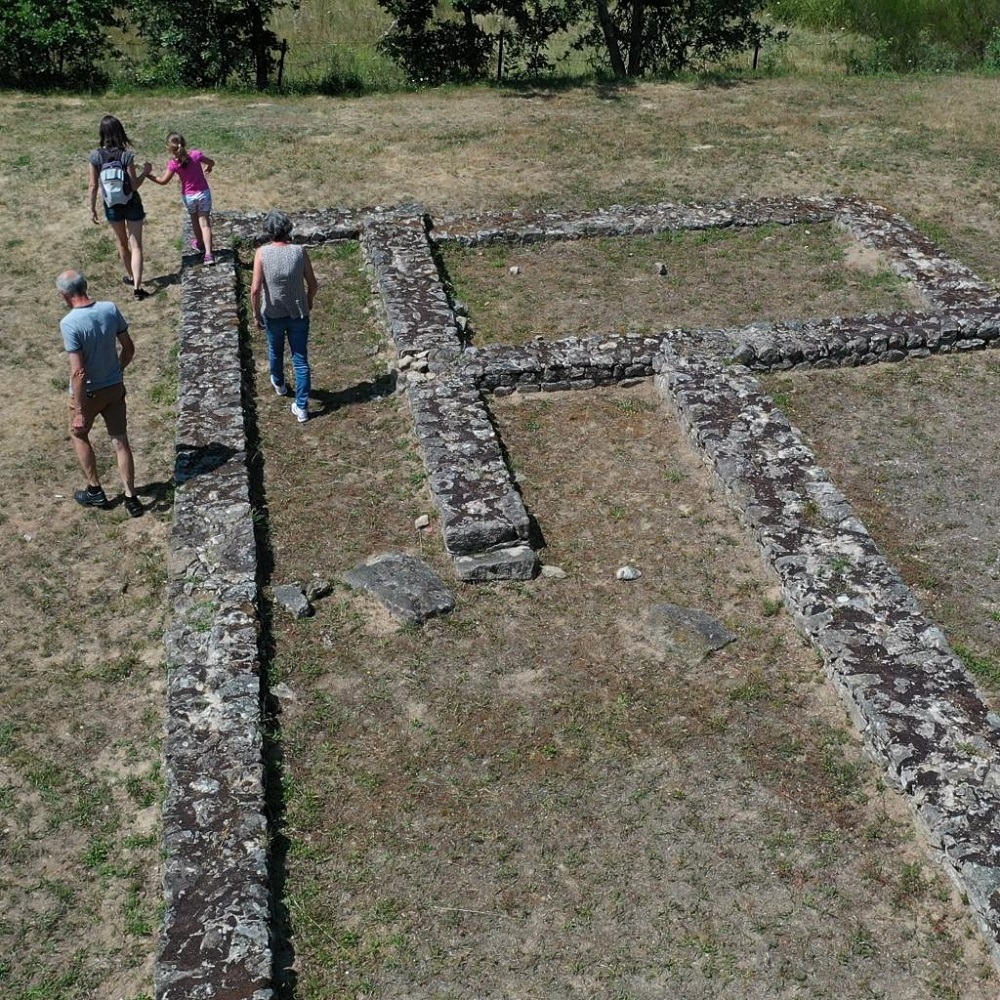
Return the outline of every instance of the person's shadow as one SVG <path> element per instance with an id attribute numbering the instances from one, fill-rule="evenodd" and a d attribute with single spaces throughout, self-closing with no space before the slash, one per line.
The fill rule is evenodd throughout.
<path id="1" fill-rule="evenodd" d="M 391 395 L 396 391 L 397 378 L 396 371 L 386 373 L 371 381 L 365 381 L 344 389 L 334 391 L 312 388 L 310 394 L 310 419 L 320 416 L 351 405 L 366 403 L 376 399 Z M 319 403 L 318 407 L 312 406 L 313 402 Z"/>
<path id="2" fill-rule="evenodd" d="M 175 481 L 171 479 L 163 482 L 153 482 L 135 486 L 136 494 L 139 498 L 145 513 L 162 513 L 171 510 L 174 504 Z M 107 509 L 116 509 L 122 506 L 124 502 L 124 493 L 113 499 L 109 499 Z"/>

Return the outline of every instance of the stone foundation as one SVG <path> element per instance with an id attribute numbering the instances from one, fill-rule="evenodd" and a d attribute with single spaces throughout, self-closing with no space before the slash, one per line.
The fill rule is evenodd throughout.
<path id="1" fill-rule="evenodd" d="M 167 728 L 164 750 L 167 793 L 163 813 L 165 916 L 155 978 L 156 1000 L 267 1000 L 271 997 L 270 890 L 268 871 L 269 832 L 264 809 L 264 775 L 257 603 L 257 561 L 246 456 L 245 399 L 233 255 L 221 240 L 214 269 L 185 260 L 182 281 L 174 515 L 169 571 L 172 620 L 165 637 L 168 661 Z"/>
<path id="2" fill-rule="evenodd" d="M 906 794 L 929 842 L 968 899 L 996 960 L 1000 963 L 1000 847 L 996 835 L 1000 811 L 1000 717 L 990 714 L 969 675 L 938 627 L 925 618 L 916 598 L 881 554 L 861 521 L 782 413 L 745 369 L 709 361 L 693 361 L 668 353 L 658 360 L 657 386 L 674 408 L 693 445 L 704 455 L 781 586 L 785 603 L 801 631 L 822 655 L 826 669 L 871 753 L 896 788 Z"/>
<path id="3" fill-rule="evenodd" d="M 749 372 L 891 362 L 1000 345 L 1000 305 L 987 285 L 889 210 L 853 199 L 815 198 L 731 202 L 712 206 L 655 205 L 581 214 L 517 213 L 429 219 L 419 206 L 293 215 L 299 243 L 360 239 L 395 356 L 399 390 L 406 393 L 448 551 L 463 581 L 523 579 L 537 571 L 529 520 L 489 414 L 488 394 L 585 389 L 653 376 L 713 469 L 782 585 L 786 604 L 801 629 L 815 645 L 872 753 L 911 802 L 931 844 L 966 894 L 995 957 L 1000 961 L 1000 860 L 993 836 L 1000 807 L 998 726 L 939 629 L 929 622 L 843 497 Z M 254 406 L 240 355 L 240 320 L 231 247 L 260 243 L 260 215 L 220 215 L 216 231 L 218 264 L 213 270 L 185 261 L 181 317 L 175 515 L 169 568 L 173 619 L 165 639 L 169 658 L 164 822 L 166 914 L 156 976 L 156 1000 L 268 1000 L 272 995 L 273 963 L 257 604 L 257 567 L 244 413 Z M 928 307 L 911 313 L 755 325 L 735 330 L 666 330 L 656 336 L 571 338 L 516 347 L 471 348 L 435 263 L 435 244 L 452 239 L 469 245 L 635 235 L 670 229 L 833 222 L 886 255 L 894 269 L 913 283 Z"/>

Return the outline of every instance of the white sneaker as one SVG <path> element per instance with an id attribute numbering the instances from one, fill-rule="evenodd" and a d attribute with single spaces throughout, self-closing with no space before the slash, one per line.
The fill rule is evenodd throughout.
<path id="1" fill-rule="evenodd" d="M 309 417 L 308 409 L 301 408 L 295 403 L 291 403 L 291 411 L 300 423 L 308 421 Z"/>
<path id="2" fill-rule="evenodd" d="M 270 381 L 277 396 L 285 396 L 289 395 L 289 390 L 286 383 L 276 381 L 272 375 Z"/>

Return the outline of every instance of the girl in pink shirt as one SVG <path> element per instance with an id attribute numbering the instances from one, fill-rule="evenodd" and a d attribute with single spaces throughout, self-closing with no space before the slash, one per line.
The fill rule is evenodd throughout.
<path id="1" fill-rule="evenodd" d="M 211 221 L 212 197 L 206 175 L 212 172 L 215 161 L 198 149 L 188 150 L 183 136 L 175 131 L 167 135 L 166 147 L 170 157 L 165 174 L 161 177 L 154 176 L 149 163 L 149 179 L 160 185 L 167 185 L 175 174 L 179 177 L 183 202 L 191 218 L 194 235 L 191 246 L 199 253 L 204 253 L 204 263 L 209 266 L 214 265 L 215 261 L 212 250 L 212 234 Z"/>

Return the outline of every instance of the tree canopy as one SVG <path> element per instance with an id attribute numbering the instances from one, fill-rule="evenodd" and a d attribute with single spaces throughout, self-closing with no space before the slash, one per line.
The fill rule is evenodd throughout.
<path id="1" fill-rule="evenodd" d="M 73 81 L 78 87 L 103 82 L 104 74 L 99 68 L 100 60 L 112 50 L 106 31 L 117 24 L 116 5 L 108 0 L 10 0 L 0 5 L 0 84 L 26 88 L 45 87 Z"/>
<path id="2" fill-rule="evenodd" d="M 131 6 L 131 19 L 147 46 L 147 71 L 161 82 L 200 87 L 220 86 L 235 78 L 262 88 L 267 86 L 274 64 L 273 54 L 278 40 L 267 24 L 272 13 L 284 0 L 136 0 Z"/>
<path id="3" fill-rule="evenodd" d="M 585 51 L 596 65 L 603 66 L 619 78 L 675 73 L 698 59 L 716 59 L 728 53 L 752 48 L 776 33 L 756 18 L 767 0 L 596 0 L 592 4 L 584 0 L 377 0 L 395 18 L 382 43 L 382 50 L 400 64 L 413 82 L 433 83 L 482 79 L 487 73 L 492 58 L 504 48 L 508 73 L 535 74 L 550 67 L 549 44 L 558 33 L 565 33 L 573 49 Z"/>

